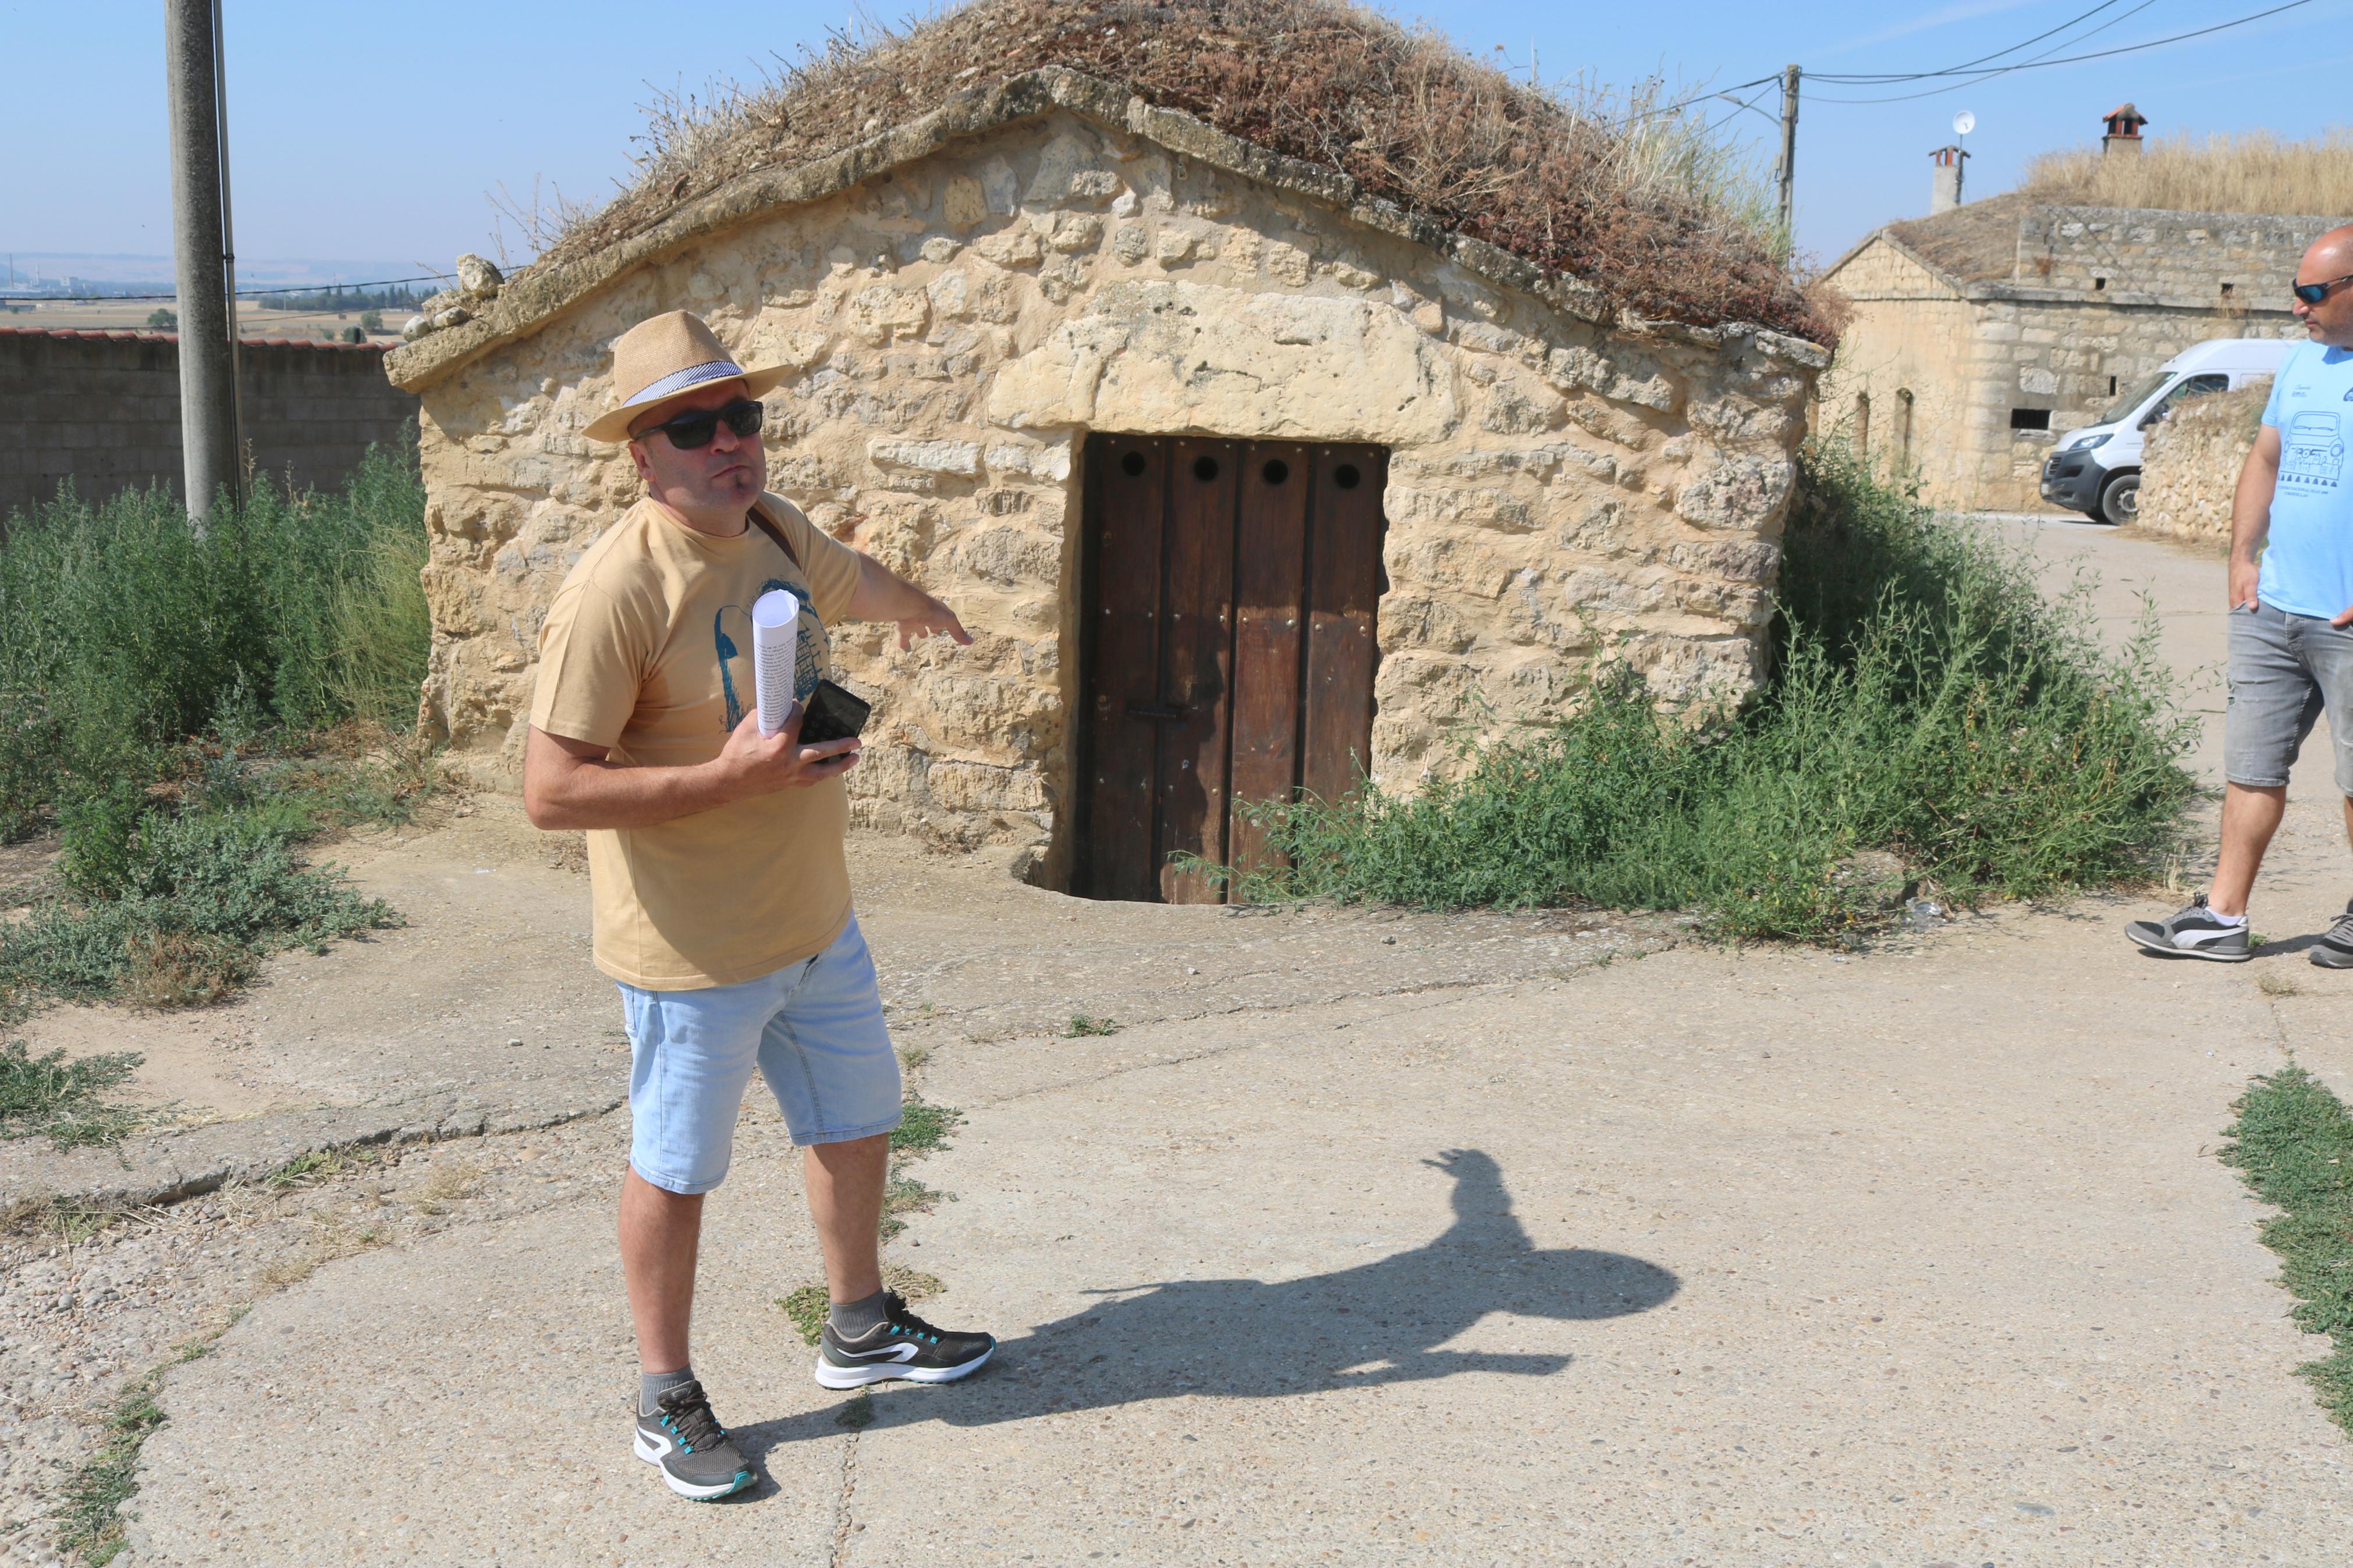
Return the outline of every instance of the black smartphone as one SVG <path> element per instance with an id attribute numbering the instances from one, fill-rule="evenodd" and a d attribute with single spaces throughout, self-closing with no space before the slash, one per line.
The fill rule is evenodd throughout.
<path id="1" fill-rule="evenodd" d="M 859 735 L 870 716 L 871 705 L 828 679 L 821 679 L 806 702 L 799 739 L 803 745 L 849 738 Z"/>

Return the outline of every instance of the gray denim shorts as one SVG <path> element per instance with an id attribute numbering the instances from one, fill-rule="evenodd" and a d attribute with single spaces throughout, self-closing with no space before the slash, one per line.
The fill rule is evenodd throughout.
<path id="1" fill-rule="evenodd" d="M 2327 620 L 2294 615 L 2262 602 L 2229 612 L 2228 697 L 2224 730 L 2225 773 L 2230 783 L 2256 788 L 2284 788 L 2302 745 L 2324 710 L 2329 718 L 2335 753 L 2335 781 L 2339 792 L 2353 797 L 2353 628 L 2338 629 Z"/>

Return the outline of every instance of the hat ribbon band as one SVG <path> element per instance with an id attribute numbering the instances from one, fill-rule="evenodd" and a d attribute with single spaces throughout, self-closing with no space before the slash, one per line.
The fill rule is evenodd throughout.
<path id="1" fill-rule="evenodd" d="M 744 372 L 731 361 L 720 360 L 673 372 L 648 384 L 628 399 L 623 406 L 634 406 L 662 398 L 706 382 L 744 376 Z"/>

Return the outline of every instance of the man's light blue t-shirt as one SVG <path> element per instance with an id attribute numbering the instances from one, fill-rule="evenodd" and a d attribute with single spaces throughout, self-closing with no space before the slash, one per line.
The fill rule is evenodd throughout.
<path id="1" fill-rule="evenodd" d="M 2262 422 L 2279 430 L 2282 459 L 2270 513 L 2268 539 L 2261 562 L 2257 597 L 2265 604 L 2295 615 L 2328 620 L 2353 605 L 2353 475 L 2346 468 L 2349 446 L 2353 446 L 2353 352 L 2306 342 L 2292 349 L 2274 378 Z"/>

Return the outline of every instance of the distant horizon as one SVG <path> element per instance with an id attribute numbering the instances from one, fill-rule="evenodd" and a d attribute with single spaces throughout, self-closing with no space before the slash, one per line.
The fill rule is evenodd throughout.
<path id="1" fill-rule="evenodd" d="M 60 285 L 74 279 L 112 288 L 152 284 L 169 291 L 174 285 L 175 263 L 172 255 L 153 253 L 9 250 L 0 245 L 0 290 L 28 289 L 37 283 Z M 418 278 L 428 269 L 418 262 L 337 258 L 238 257 L 237 279 L 240 289 L 280 287 L 330 288 Z M 446 277 L 446 265 L 434 273 Z"/>

